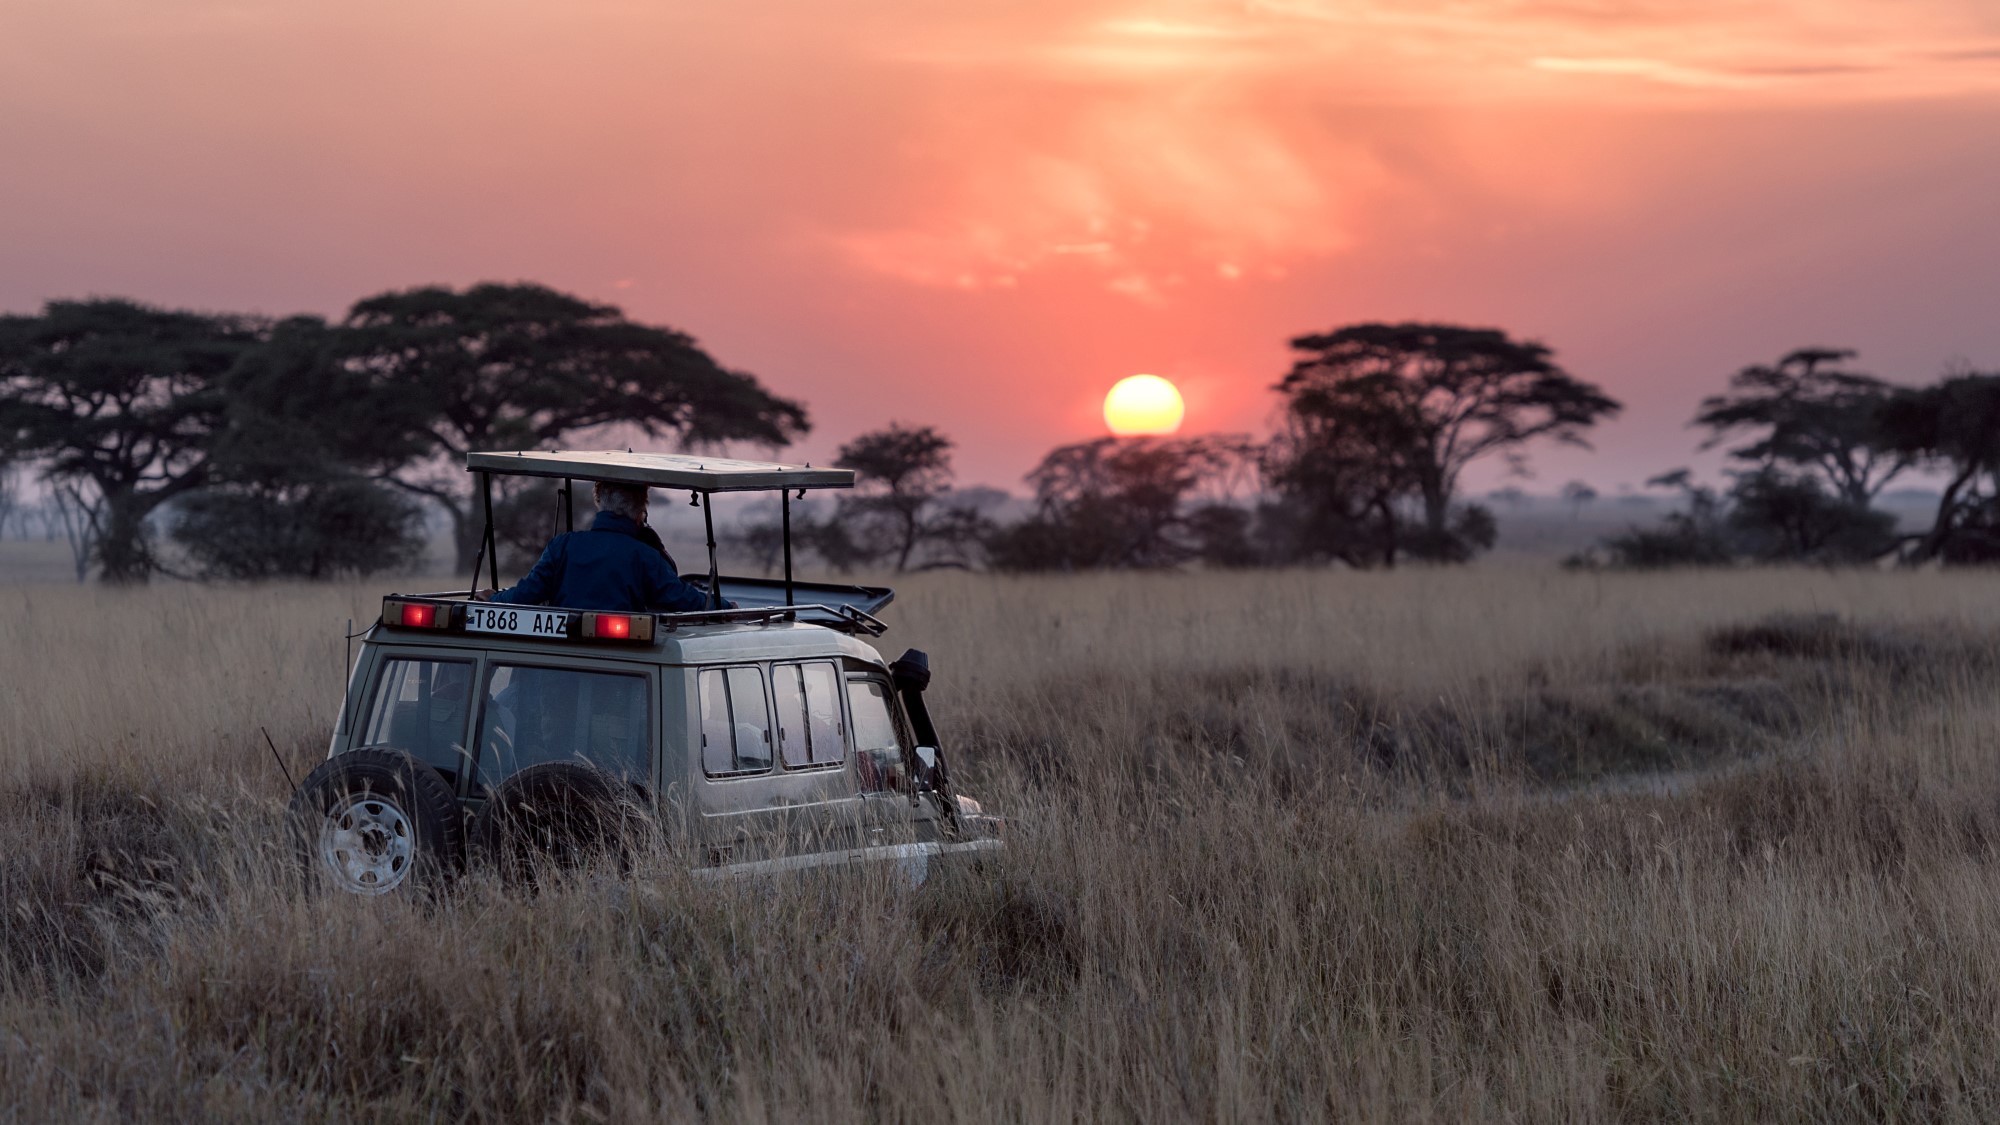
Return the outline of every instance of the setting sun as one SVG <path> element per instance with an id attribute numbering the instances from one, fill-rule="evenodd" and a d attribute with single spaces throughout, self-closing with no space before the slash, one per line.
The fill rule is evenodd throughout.
<path id="1" fill-rule="evenodd" d="M 1110 430 L 1117 436 L 1165 435 L 1176 432 L 1182 423 L 1185 410 L 1181 395 L 1171 382 L 1155 375 L 1139 374 L 1122 379 L 1109 391 L 1104 403 L 1104 418 Z"/>

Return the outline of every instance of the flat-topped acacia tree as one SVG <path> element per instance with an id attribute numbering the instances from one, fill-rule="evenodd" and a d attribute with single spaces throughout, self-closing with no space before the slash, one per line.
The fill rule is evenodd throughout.
<path id="1" fill-rule="evenodd" d="M 1453 502 L 1462 472 L 1470 463 L 1489 456 L 1519 457 L 1524 445 L 1539 438 L 1585 446 L 1584 432 L 1622 407 L 1595 385 L 1573 377 L 1554 362 L 1551 350 L 1538 342 L 1515 340 L 1499 330 L 1431 323 L 1363 323 L 1290 341 L 1300 356 L 1276 388 L 1282 396 L 1287 430 L 1272 468 L 1282 480 L 1287 463 L 1311 464 L 1324 448 L 1342 448 L 1343 464 L 1363 452 L 1370 469 L 1380 495 L 1365 505 L 1394 520 L 1387 496 L 1406 491 L 1420 503 L 1423 522 L 1418 553 L 1451 558 L 1447 545 L 1455 541 Z M 1359 441 L 1367 450 L 1348 449 Z"/>
<path id="2" fill-rule="evenodd" d="M 105 582 L 144 582 L 158 566 L 146 532 L 147 517 L 169 501 L 205 486 L 211 475 L 210 438 L 226 412 L 223 377 L 269 328 L 258 318 L 167 310 L 119 299 L 51 300 L 39 314 L 0 316 L 0 454 L 39 463 L 43 477 L 79 506 L 86 525 L 80 567 L 94 561 Z"/>
<path id="3" fill-rule="evenodd" d="M 487 284 L 465 288 L 426 287 L 381 294 L 356 303 L 339 327 L 338 363 L 367 376 L 375 392 L 412 396 L 424 421 L 416 432 L 427 455 L 386 473 L 386 480 L 443 506 L 453 523 L 458 568 L 469 567 L 478 548 L 479 520 L 471 478 L 462 469 L 466 451 L 549 448 L 593 427 L 622 424 L 696 448 L 734 440 L 781 447 L 809 430 L 804 406 L 769 392 L 752 375 L 724 368 L 685 333 L 631 321 L 619 310 L 534 284 Z"/>
<path id="4" fill-rule="evenodd" d="M 1731 458 L 1769 470 L 1780 466 L 1815 475 L 1833 494 L 1848 503 L 1865 509 L 1889 482 L 1920 458 L 1893 445 L 1881 426 L 1881 411 L 1900 389 L 1876 377 L 1841 367 L 1856 355 L 1854 350 L 1811 347 L 1792 350 L 1775 364 L 1746 366 L 1731 378 L 1728 392 L 1705 398 L 1693 423 L 1712 431 L 1702 448 L 1711 448 L 1734 436 L 1750 434 L 1750 441 L 1728 451 Z"/>
<path id="5" fill-rule="evenodd" d="M 906 571 L 918 546 L 935 531 L 928 517 L 952 484 L 951 451 L 955 443 L 931 426 L 907 426 L 892 422 L 887 428 L 860 435 L 840 447 L 834 464 L 858 471 L 856 492 L 841 498 L 842 512 L 835 517 L 863 523 L 880 522 L 887 527 L 868 529 L 868 538 L 884 544 L 884 555 L 894 555 L 896 572 Z"/>

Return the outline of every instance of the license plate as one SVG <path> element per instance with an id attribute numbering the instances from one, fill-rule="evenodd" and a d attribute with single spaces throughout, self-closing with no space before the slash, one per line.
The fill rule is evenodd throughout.
<path id="1" fill-rule="evenodd" d="M 467 607 L 466 628 L 470 631 L 539 637 L 564 638 L 568 633 L 569 615 L 563 612 L 524 608 L 474 604 Z"/>

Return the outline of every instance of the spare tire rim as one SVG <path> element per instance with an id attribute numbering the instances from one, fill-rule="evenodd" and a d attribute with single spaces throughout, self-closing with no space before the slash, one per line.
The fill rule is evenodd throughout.
<path id="1" fill-rule="evenodd" d="M 342 889 L 360 895 L 379 895 L 394 889 L 407 880 L 414 865 L 415 835 L 410 819 L 395 802 L 370 792 L 345 796 L 328 811 L 320 832 L 319 847 L 322 860 Z"/>

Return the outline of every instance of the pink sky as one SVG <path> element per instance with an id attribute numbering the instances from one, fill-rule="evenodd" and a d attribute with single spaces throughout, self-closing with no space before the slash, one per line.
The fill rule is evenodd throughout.
<path id="1" fill-rule="evenodd" d="M 1541 451 L 1529 488 L 1551 491 L 1573 476 L 1611 486 L 1694 460 L 1687 416 L 1733 369 L 1808 343 L 1859 347 L 1864 367 L 1899 380 L 1929 379 L 1953 361 L 2000 369 L 2000 5 L 1969 0 L 1250 0 L 1168 3 L 773 0 L 760 4 L 518 0 L 0 0 L 0 307 L 27 311 L 48 297 L 114 293 L 175 306 L 335 314 L 361 295 L 414 284 L 536 279 L 693 333 L 719 358 L 810 404 L 817 432 L 795 455 L 824 459 L 842 439 L 893 419 L 935 424 L 959 440 L 962 480 L 1011 487 L 1047 447 L 1101 433 L 1100 398 L 1119 377 L 1149 371 L 1177 381 L 1188 400 L 1188 431 L 1263 429 L 1291 335 L 1366 319 L 1421 318 L 1494 325 L 1547 342 L 1570 369 L 1627 401 L 1627 415 L 1599 431 L 1596 452 Z"/>

